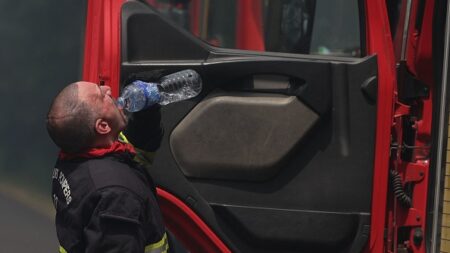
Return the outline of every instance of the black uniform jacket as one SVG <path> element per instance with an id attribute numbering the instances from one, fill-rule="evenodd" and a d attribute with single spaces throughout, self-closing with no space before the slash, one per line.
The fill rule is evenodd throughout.
<path id="1" fill-rule="evenodd" d="M 62 154 L 57 161 L 52 178 L 52 195 L 56 211 L 56 226 L 57 234 L 60 244 L 60 252 L 153 252 L 168 252 L 167 237 L 156 198 L 154 185 L 145 168 L 134 160 L 134 149 L 131 145 L 117 141 L 108 149 L 95 150 L 88 153 L 74 156 Z"/>

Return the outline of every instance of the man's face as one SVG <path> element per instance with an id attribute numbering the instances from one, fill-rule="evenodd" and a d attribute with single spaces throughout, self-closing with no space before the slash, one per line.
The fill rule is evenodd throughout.
<path id="1" fill-rule="evenodd" d="M 80 96 L 91 105 L 98 110 L 99 117 L 107 121 L 111 128 L 113 133 L 118 133 L 123 130 L 124 130 L 127 124 L 127 118 L 122 109 L 119 109 L 116 105 L 114 100 L 111 96 L 111 88 L 108 86 L 101 86 L 91 83 L 85 82 L 79 83 Z"/>

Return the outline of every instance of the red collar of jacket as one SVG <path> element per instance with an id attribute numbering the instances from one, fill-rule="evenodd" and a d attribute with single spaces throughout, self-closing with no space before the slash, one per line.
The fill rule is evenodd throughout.
<path id="1" fill-rule="evenodd" d="M 131 144 L 118 141 L 115 141 L 110 147 L 106 148 L 93 148 L 85 152 L 81 153 L 65 153 L 64 151 L 60 151 L 59 158 L 62 160 L 68 160 L 76 158 L 92 158 L 101 157 L 107 154 L 114 153 L 122 153 L 126 152 L 130 153 L 135 156 L 136 152 L 134 148 Z"/>

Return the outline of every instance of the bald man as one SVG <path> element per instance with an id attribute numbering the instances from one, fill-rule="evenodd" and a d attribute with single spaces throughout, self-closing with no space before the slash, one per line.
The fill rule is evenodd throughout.
<path id="1" fill-rule="evenodd" d="M 159 146 L 163 133 L 160 123 L 160 113 L 158 105 L 141 112 L 135 113 L 129 123 L 123 111 L 116 106 L 109 87 L 87 82 L 77 82 L 67 86 L 56 96 L 50 108 L 47 118 L 47 130 L 52 140 L 61 150 L 52 175 L 52 195 L 56 213 L 55 223 L 61 252 L 167 252 L 169 247 L 165 229 L 156 199 L 154 184 L 143 163 L 151 161 L 152 154 Z"/>

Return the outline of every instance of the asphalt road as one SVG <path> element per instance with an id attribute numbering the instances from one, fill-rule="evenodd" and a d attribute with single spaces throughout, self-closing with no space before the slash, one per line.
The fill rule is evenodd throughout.
<path id="1" fill-rule="evenodd" d="M 34 252 L 58 252 L 58 245 L 53 221 L 50 215 L 46 215 L 31 207 L 25 203 L 5 194 L 0 192 L 0 253 L 11 253 Z"/>
<path id="2" fill-rule="evenodd" d="M 0 253 L 26 253 L 30 252 L 37 253 L 45 253 L 58 252 L 59 245 L 57 241 L 54 223 L 54 210 L 51 203 L 50 198 L 45 195 L 34 193 L 36 192 L 26 190 L 21 187 L 9 184 L 2 184 L 0 181 Z M 173 237 L 171 243 L 172 252 L 181 253 L 188 253 Z"/>

